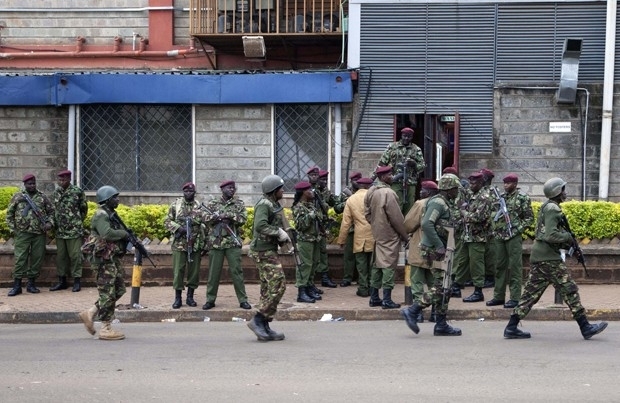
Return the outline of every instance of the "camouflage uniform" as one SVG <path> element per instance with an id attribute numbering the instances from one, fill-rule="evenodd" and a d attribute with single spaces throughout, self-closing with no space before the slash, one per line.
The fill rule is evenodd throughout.
<path id="1" fill-rule="evenodd" d="M 343 277 L 341 285 L 352 282 L 356 267 L 356 258 L 353 252 L 354 227 L 353 223 L 348 231 L 347 237 L 344 245 L 343 254 Z M 342 192 L 339 197 L 337 202 L 334 207 L 334 212 L 338 214 L 342 214 L 346 205 L 346 202 L 350 196 L 344 192 Z M 356 190 L 351 187 L 347 187 L 353 195 Z"/>
<path id="2" fill-rule="evenodd" d="M 97 286 L 99 294 L 99 298 L 95 305 L 97 306 L 99 319 L 103 322 L 109 322 L 113 319 L 116 302 L 125 294 L 126 290 L 124 280 L 125 272 L 121 260 L 126 251 L 127 243 L 126 239 L 128 234 L 120 225 L 116 220 L 111 220 L 111 216 L 116 213 L 101 205 L 93 216 L 91 223 L 91 236 L 105 244 L 105 249 L 101 254 L 97 250 L 91 258 L 91 265 L 97 269 Z"/>
<path id="3" fill-rule="evenodd" d="M 464 282 L 470 280 L 468 250 L 464 242 L 465 230 L 465 226 L 459 206 L 463 203 L 469 203 L 472 196 L 471 190 L 460 186 L 458 196 L 451 205 L 451 223 L 454 227 L 455 231 L 455 248 L 453 266 L 453 277 L 461 279 Z M 459 290 L 455 296 L 459 297 L 460 287 L 464 284 L 460 284 L 455 281 L 454 288 L 458 288 Z"/>
<path id="4" fill-rule="evenodd" d="M 491 207 L 489 211 L 489 222 L 487 238 L 485 245 L 484 263 L 485 267 L 484 274 L 485 279 L 484 284 L 485 286 L 489 285 L 490 286 L 495 280 L 497 261 L 497 255 L 499 247 L 498 237 L 492 224 L 496 213 L 499 208 L 499 197 L 495 193 L 496 186 L 484 186 L 483 190 L 487 192 L 491 200 Z"/>
<path id="5" fill-rule="evenodd" d="M 256 308 L 267 320 L 272 319 L 277 311 L 277 306 L 286 291 L 286 281 L 282 265 L 278 255 L 278 229 L 284 227 L 282 206 L 272 197 L 263 196 L 257 203 L 254 208 L 253 240 L 250 244 L 249 256 L 255 261 L 259 273 L 260 287 L 260 300 Z"/>
<path id="6" fill-rule="evenodd" d="M 296 287 L 307 287 L 313 285 L 313 278 L 317 267 L 320 261 L 320 248 L 321 242 L 325 237 L 319 226 L 319 222 L 324 219 L 322 211 L 316 209 L 314 203 L 310 202 L 299 202 L 293 206 L 292 210 L 295 226 L 297 233 L 298 248 L 302 264 L 296 269 Z"/>
<path id="7" fill-rule="evenodd" d="M 530 227 L 533 223 L 533 214 L 530 197 L 517 187 L 512 193 L 508 194 L 504 192 L 501 196 L 505 201 L 510 220 L 512 236 L 509 232 L 508 224 L 504 217 L 500 217 L 493 224 L 498 246 L 497 255 L 497 263 L 494 293 L 494 299 L 501 301 L 505 301 L 506 286 L 509 286 L 510 294 L 510 300 L 515 301 L 520 300 L 523 280 L 522 257 L 522 235 L 526 228 Z"/>
<path id="8" fill-rule="evenodd" d="M 56 262 L 57 274 L 61 277 L 69 275 L 74 278 L 82 278 L 82 256 L 81 249 L 84 233 L 83 221 L 86 217 L 88 210 L 86 199 L 83 190 L 77 186 L 73 185 L 69 185 L 66 189 L 57 186 L 52 195 L 52 200 L 54 208 L 56 242 L 57 248 Z"/>
<path id="9" fill-rule="evenodd" d="M 199 284 L 199 275 L 202 251 L 205 246 L 205 233 L 204 214 L 201 208 L 201 203 L 195 200 L 187 202 L 184 197 L 180 197 L 173 203 L 169 206 L 168 213 L 164 221 L 164 227 L 173 235 L 182 227 L 186 227 L 186 218 L 190 218 L 191 226 L 191 237 L 190 241 L 192 244 L 191 264 L 188 260 L 187 252 L 188 248 L 188 241 L 186 235 L 180 236 L 174 236 L 171 246 L 173 263 L 173 288 L 176 290 L 184 290 L 184 283 L 185 271 L 187 267 L 187 288 L 196 289 Z"/>
<path id="10" fill-rule="evenodd" d="M 493 200 L 490 195 L 487 188 L 481 188 L 478 192 L 473 194 L 468 205 L 466 210 L 462 212 L 465 231 L 463 236 L 464 246 L 467 250 L 467 256 L 469 260 L 469 270 L 459 274 L 461 276 L 455 278 L 455 282 L 462 285 L 467 275 L 471 276 L 475 287 L 482 288 L 484 284 L 485 264 L 485 245 L 489 234 L 490 220 L 490 212 L 493 206 Z"/>
<path id="11" fill-rule="evenodd" d="M 20 280 L 24 277 L 34 280 L 39 276 L 45 252 L 46 234 L 42 224 L 24 197 L 27 192 L 23 190 L 15 193 L 9 203 L 6 214 L 6 222 L 9 229 L 14 235 L 14 251 L 15 259 L 12 277 L 16 280 Z M 53 206 L 49 198 L 37 189 L 34 194 L 28 194 L 43 217 L 44 222 L 54 225 Z"/>
<path id="12" fill-rule="evenodd" d="M 407 185 L 407 200 L 402 200 L 403 192 L 403 181 L 395 179 L 391 186 L 392 190 L 398 195 L 401 211 L 405 216 L 415 201 L 416 188 L 418 176 L 423 172 L 426 166 L 422 151 L 416 144 L 412 143 L 406 147 L 400 141 L 389 144 L 387 148 L 382 155 L 377 166 L 392 166 L 392 172 L 395 177 L 399 173 L 404 173 L 403 166 L 407 169 L 406 181 Z M 415 167 L 406 166 L 406 162 L 409 158 L 415 161 Z"/>
<path id="13" fill-rule="evenodd" d="M 226 225 L 237 235 L 247 220 L 247 212 L 243 201 L 234 196 L 227 200 L 222 197 L 209 201 L 207 208 L 208 213 L 206 219 L 210 226 L 208 238 L 209 254 L 209 269 L 206 298 L 208 302 L 214 303 L 217 296 L 224 259 L 227 261 L 230 275 L 239 304 L 246 303 L 248 299 L 244 284 L 243 271 L 241 265 L 241 245 L 236 245 L 232 236 L 227 232 Z"/>
<path id="14" fill-rule="evenodd" d="M 334 195 L 331 192 L 328 188 L 321 189 L 317 187 L 313 187 L 315 194 L 314 204 L 315 204 L 317 211 L 321 211 L 323 219 L 319 221 L 321 231 L 328 235 L 330 221 L 327 215 L 327 213 L 330 207 L 334 207 L 338 203 L 338 198 Z M 319 242 L 320 259 L 317 267 L 316 268 L 316 272 L 323 276 L 328 274 L 327 236 L 323 236 Z"/>

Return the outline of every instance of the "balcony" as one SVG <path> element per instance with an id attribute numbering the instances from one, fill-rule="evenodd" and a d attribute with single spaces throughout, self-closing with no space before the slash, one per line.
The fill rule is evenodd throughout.
<path id="1" fill-rule="evenodd" d="M 228 53 L 243 50 L 243 36 L 262 36 L 267 49 L 274 48 L 293 48 L 315 46 L 337 46 L 341 48 L 347 29 L 348 2 L 341 3 L 337 0 L 190 0 L 190 35 L 215 49 L 225 49 Z"/>

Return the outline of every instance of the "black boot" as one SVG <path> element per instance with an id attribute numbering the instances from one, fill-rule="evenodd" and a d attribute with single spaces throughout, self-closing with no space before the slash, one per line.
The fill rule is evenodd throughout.
<path id="1" fill-rule="evenodd" d="M 267 321 L 264 315 L 260 313 L 256 313 L 252 320 L 247 323 L 247 325 L 254 333 L 259 341 L 268 341 L 272 340 L 265 327 L 267 322 Z"/>
<path id="2" fill-rule="evenodd" d="M 68 288 L 67 283 L 67 277 L 65 276 L 58 276 L 59 282 L 55 285 L 50 288 L 50 291 L 54 291 L 63 290 Z"/>
<path id="3" fill-rule="evenodd" d="M 308 303 L 315 303 L 315 299 L 309 296 L 306 291 L 306 287 L 299 287 L 298 290 L 297 302 Z"/>
<path id="4" fill-rule="evenodd" d="M 484 296 L 481 287 L 475 287 L 474 291 L 469 297 L 463 298 L 463 302 L 477 302 L 484 301 Z"/>
<path id="5" fill-rule="evenodd" d="M 394 302 L 391 298 L 391 289 L 383 289 L 383 296 L 382 309 L 393 309 L 400 308 L 401 305 Z"/>
<path id="6" fill-rule="evenodd" d="M 603 321 L 599 324 L 595 324 L 593 325 L 589 323 L 585 315 L 575 320 L 579 325 L 582 335 L 586 340 L 590 339 L 593 336 L 597 334 L 602 332 L 608 325 L 608 323 Z"/>
<path id="7" fill-rule="evenodd" d="M 189 287 L 188 288 L 186 300 L 186 304 L 191 307 L 196 307 L 197 305 L 193 297 L 194 297 L 194 289 Z"/>
<path id="8" fill-rule="evenodd" d="M 177 309 L 181 308 L 182 304 L 182 290 L 175 290 L 175 299 L 173 305 L 172 303 L 172 307 L 173 309 Z"/>
<path id="9" fill-rule="evenodd" d="M 415 334 L 419 334 L 418 317 L 420 313 L 421 315 L 422 310 L 421 306 L 415 301 L 410 307 L 400 310 L 401 314 L 405 320 L 407 325 Z"/>
<path id="10" fill-rule="evenodd" d="M 437 317 L 435 305 L 432 305 L 431 313 L 429 318 L 429 322 L 435 323 L 437 320 L 436 316 Z"/>
<path id="11" fill-rule="evenodd" d="M 270 338 L 270 340 L 280 341 L 285 339 L 285 335 L 283 333 L 279 333 L 271 329 L 269 324 L 272 320 L 271 318 L 269 319 L 264 321 L 264 326 L 266 331 Z"/>
<path id="12" fill-rule="evenodd" d="M 36 287 L 34 278 L 30 278 L 28 281 L 26 289 L 27 292 L 32 293 L 40 293 L 40 290 Z"/>
<path id="13" fill-rule="evenodd" d="M 322 300 L 322 296 L 319 294 L 313 291 L 313 287 L 309 286 L 307 286 L 306 289 L 306 294 L 310 297 L 317 301 Z"/>
<path id="14" fill-rule="evenodd" d="M 520 319 L 517 314 L 512 314 L 506 327 L 504 331 L 504 338 L 511 339 L 525 339 L 531 337 L 530 333 L 521 331 L 517 326 L 518 326 Z"/>
<path id="15" fill-rule="evenodd" d="M 379 293 L 377 288 L 372 288 L 371 286 L 370 291 L 369 307 L 375 307 L 382 306 L 382 302 L 384 302 L 379 297 Z"/>
<path id="16" fill-rule="evenodd" d="M 81 278 L 77 277 L 75 279 L 74 277 L 73 289 L 72 287 L 72 292 L 77 292 L 81 291 Z"/>
<path id="17" fill-rule="evenodd" d="M 308 289 L 311 289 L 314 294 L 318 294 L 320 295 L 324 293 L 324 291 L 318 288 L 313 284 L 310 284 L 308 287 Z"/>
<path id="18" fill-rule="evenodd" d="M 462 287 L 457 283 L 453 283 L 452 286 L 451 291 L 451 295 L 452 297 L 461 298 L 462 295 L 461 292 Z"/>
<path id="19" fill-rule="evenodd" d="M 12 289 L 10 291 L 9 289 L 8 296 L 10 297 L 15 296 L 22 293 L 22 280 L 20 279 L 14 279 L 14 284 Z"/>
<path id="20" fill-rule="evenodd" d="M 446 323 L 446 315 L 437 315 L 437 321 L 434 328 L 434 336 L 459 336 L 463 334 L 460 329 L 452 327 Z"/>
<path id="21" fill-rule="evenodd" d="M 329 277 L 327 272 L 323 272 L 321 278 L 321 285 L 325 287 L 332 288 L 336 288 L 337 286 L 337 284 L 332 281 Z"/>

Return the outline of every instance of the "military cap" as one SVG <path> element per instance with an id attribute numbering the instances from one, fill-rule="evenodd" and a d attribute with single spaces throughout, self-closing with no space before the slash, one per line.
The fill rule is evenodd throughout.
<path id="1" fill-rule="evenodd" d="M 231 180 L 225 180 L 227 181 L 223 181 L 220 185 L 220 188 L 222 188 L 226 186 L 231 185 L 235 186 L 235 181 Z"/>
<path id="2" fill-rule="evenodd" d="M 182 190 L 186 190 L 184 189 L 191 187 L 195 188 L 195 184 L 191 182 L 186 182 L 184 185 L 183 183 Z"/>
<path id="3" fill-rule="evenodd" d="M 480 172 L 474 172 L 467 178 L 471 180 L 476 180 L 481 179 L 483 178 L 483 174 Z"/>
<path id="4" fill-rule="evenodd" d="M 319 170 L 319 177 L 327 177 L 329 175 L 329 171 L 323 170 Z"/>
<path id="5" fill-rule="evenodd" d="M 421 186 L 422 188 L 429 189 L 438 189 L 438 187 L 436 183 L 432 181 L 422 181 Z"/>
<path id="6" fill-rule="evenodd" d="M 493 178 L 495 177 L 494 172 L 486 168 L 482 168 L 480 171 L 481 174 L 488 178 Z"/>
<path id="7" fill-rule="evenodd" d="M 23 177 L 22 182 L 24 182 L 28 181 L 32 179 L 36 179 L 34 174 L 30 173 L 28 174 L 27 174 Z"/>
<path id="8" fill-rule="evenodd" d="M 315 173 L 319 173 L 319 169 L 320 170 L 318 166 L 315 166 L 311 168 L 307 171 L 307 174 Z"/>
<path id="9" fill-rule="evenodd" d="M 412 128 L 406 127 L 401 129 L 401 134 L 405 134 L 406 133 L 410 134 L 414 134 L 414 130 Z"/>
<path id="10" fill-rule="evenodd" d="M 443 169 L 442 174 L 452 174 L 457 175 L 458 173 L 455 167 L 454 166 L 450 166 Z"/>
<path id="11" fill-rule="evenodd" d="M 392 172 L 392 167 L 389 165 L 385 166 L 381 166 L 376 169 L 376 174 L 379 175 Z"/>
<path id="12" fill-rule="evenodd" d="M 63 170 L 61 171 L 56 175 L 60 177 L 63 176 L 71 176 L 72 174 L 73 173 L 69 170 Z"/>
<path id="13" fill-rule="evenodd" d="M 361 172 L 352 172 L 349 176 L 350 179 L 352 180 L 361 178 L 362 176 Z"/>
<path id="14" fill-rule="evenodd" d="M 302 182 L 299 182 L 294 186 L 295 190 L 306 190 L 311 188 L 312 186 L 309 182 L 305 181 L 300 181 Z"/>
<path id="15" fill-rule="evenodd" d="M 373 180 L 371 178 L 363 177 L 359 179 L 358 178 L 357 183 L 363 185 L 368 184 L 372 184 L 373 182 Z"/>
<path id="16" fill-rule="evenodd" d="M 503 178 L 503 182 L 506 183 L 517 183 L 518 181 L 518 176 L 515 174 L 508 174 Z"/>

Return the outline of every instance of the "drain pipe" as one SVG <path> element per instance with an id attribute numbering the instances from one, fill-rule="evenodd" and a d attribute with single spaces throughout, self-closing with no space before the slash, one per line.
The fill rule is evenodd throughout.
<path id="1" fill-rule="evenodd" d="M 334 194 L 336 195 L 340 195 L 342 186 L 342 160 L 341 162 L 342 154 L 342 136 L 341 113 L 341 104 L 337 103 L 334 108 L 335 132 L 335 144 L 334 148 L 335 154 L 335 168 L 334 179 L 335 183 Z"/>
<path id="2" fill-rule="evenodd" d="M 68 124 L 68 146 L 67 165 L 67 169 L 71 170 L 73 174 L 71 177 L 71 183 L 76 185 L 76 177 L 78 176 L 75 169 L 75 164 L 76 124 L 76 105 L 69 105 Z"/>

